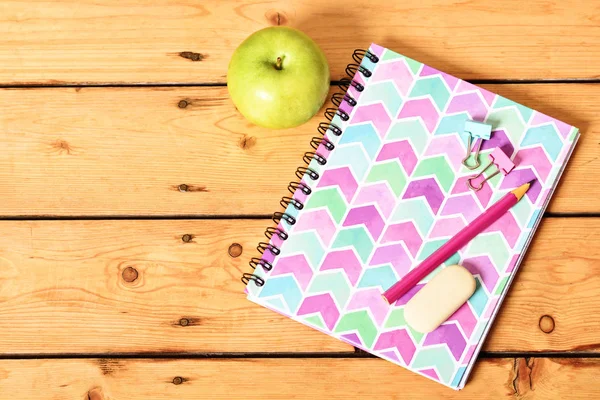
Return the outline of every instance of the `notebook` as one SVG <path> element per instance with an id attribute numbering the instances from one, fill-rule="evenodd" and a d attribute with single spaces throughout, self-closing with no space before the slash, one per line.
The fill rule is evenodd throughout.
<path id="1" fill-rule="evenodd" d="M 564 169 L 579 135 L 577 128 L 373 43 L 367 51 L 357 51 L 352 55 L 357 64 L 350 64 L 346 70 L 350 79 L 342 81 L 342 92 L 333 96 L 334 107 L 325 111 L 328 121 L 317 127 L 322 136 L 310 141 L 314 151 L 307 152 L 303 160 L 309 164 L 296 170 L 299 181 L 290 183 L 291 196 L 281 199 L 286 209 L 273 215 L 277 226 L 266 230 L 267 240 L 257 246 L 263 256 L 250 261 L 254 271 L 243 274 L 248 299 L 352 345 L 454 389 L 462 389 Z M 467 302 L 436 330 L 427 334 L 418 333 L 406 324 L 402 310 L 407 301 L 443 267 L 454 264 L 464 265 L 476 278 L 476 291 Z M 382 299 L 382 293 L 507 192 L 535 178 L 535 183 L 516 206 L 391 306 Z M 507 175 L 499 174 L 486 182 L 477 193 L 467 187 L 466 180 L 487 166 L 489 152 L 499 147 L 514 161 L 515 169 Z M 466 119 L 493 125 L 491 138 L 481 142 L 480 167 L 473 172 L 460 163 L 467 153 L 468 133 L 463 132 Z M 479 143 L 472 142 L 473 152 Z"/>

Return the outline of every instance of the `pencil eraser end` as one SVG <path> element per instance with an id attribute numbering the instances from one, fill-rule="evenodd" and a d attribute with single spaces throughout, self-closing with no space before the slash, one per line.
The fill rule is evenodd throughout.
<path id="1" fill-rule="evenodd" d="M 422 333 L 427 333 L 431 332 L 441 325 L 445 321 L 468 300 L 475 291 L 476 287 L 475 279 L 467 269 L 459 265 L 452 265 L 445 268 L 436 275 L 411 298 L 405 306 L 404 311 L 404 315 L 406 323 L 415 330 Z"/>

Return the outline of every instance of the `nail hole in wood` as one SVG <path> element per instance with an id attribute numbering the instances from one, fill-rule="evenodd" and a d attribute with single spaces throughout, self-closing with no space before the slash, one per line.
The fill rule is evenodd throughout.
<path id="1" fill-rule="evenodd" d="M 229 255 L 234 258 L 236 258 L 240 256 L 242 254 L 243 248 L 240 244 L 236 243 L 232 243 L 234 244 L 231 244 L 228 250 Z"/>
<path id="2" fill-rule="evenodd" d="M 185 100 L 180 100 L 178 103 L 178 107 L 183 109 L 187 107 L 189 103 Z"/>
<path id="3" fill-rule="evenodd" d="M 187 318 L 181 318 L 179 322 L 180 325 L 183 326 L 188 326 L 190 322 Z"/>
<path id="4" fill-rule="evenodd" d="M 193 235 L 188 234 L 184 234 L 181 239 L 182 239 L 183 242 L 188 243 L 192 241 L 193 237 Z"/>
<path id="5" fill-rule="evenodd" d="M 138 277 L 139 276 L 138 271 L 134 268 L 130 266 L 129 266 L 124 269 L 122 273 L 122 277 L 125 282 L 131 283 L 135 281 Z"/>
<path id="6" fill-rule="evenodd" d="M 542 331 L 543 332 L 547 334 L 551 333 L 555 328 L 555 322 L 553 318 L 548 315 L 544 315 L 540 318 L 539 322 L 539 326 Z"/>
<path id="7" fill-rule="evenodd" d="M 188 190 L 188 185 L 184 184 L 180 184 L 178 187 L 178 190 L 181 192 L 187 192 Z"/>

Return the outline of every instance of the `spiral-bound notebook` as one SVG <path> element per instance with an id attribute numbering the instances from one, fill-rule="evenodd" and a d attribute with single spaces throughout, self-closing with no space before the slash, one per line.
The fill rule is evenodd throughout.
<path id="1" fill-rule="evenodd" d="M 274 215 L 277 226 L 266 231 L 269 242 L 258 244 L 262 257 L 251 260 L 254 271 L 243 276 L 249 299 L 259 304 L 355 346 L 455 389 L 463 388 L 473 364 L 574 147 L 579 134 L 576 128 L 481 88 L 382 47 L 372 44 L 368 51 L 356 51 L 353 57 L 358 64 L 350 64 L 346 70 L 350 78 L 342 83 L 343 92 L 334 96 L 333 102 L 337 107 L 326 110 L 327 121 L 319 126 L 320 137 L 310 143 L 315 150 L 305 155 L 308 166 L 297 169 L 299 180 L 288 187 L 293 196 L 284 198 L 285 211 Z M 477 289 L 470 299 L 440 327 L 428 334 L 418 333 L 405 323 L 403 306 L 435 272 L 390 307 L 381 297 L 382 293 L 488 207 L 512 189 L 535 178 L 535 182 L 525 197 L 497 222 L 444 264 L 462 264 L 476 277 Z M 466 119 L 488 123 L 493 127 L 491 138 L 481 143 L 481 167 L 474 172 L 460 164 L 467 152 L 468 138 L 463 129 Z M 515 169 L 506 176 L 500 174 L 489 180 L 476 193 L 467 187 L 466 180 L 488 164 L 487 154 L 499 147 L 515 162 Z"/>

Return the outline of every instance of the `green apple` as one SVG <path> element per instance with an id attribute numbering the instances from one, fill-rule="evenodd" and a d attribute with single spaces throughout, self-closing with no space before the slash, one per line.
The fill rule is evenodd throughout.
<path id="1" fill-rule="evenodd" d="M 295 29 L 287 27 L 269 27 L 256 32 L 247 38 L 235 51 L 230 61 L 228 72 L 228 89 L 234 104 L 244 117 L 256 125 L 276 129 L 290 128 L 303 124 L 316 114 L 324 102 L 329 90 L 329 67 L 324 53 L 314 41 L 305 34 Z"/>

